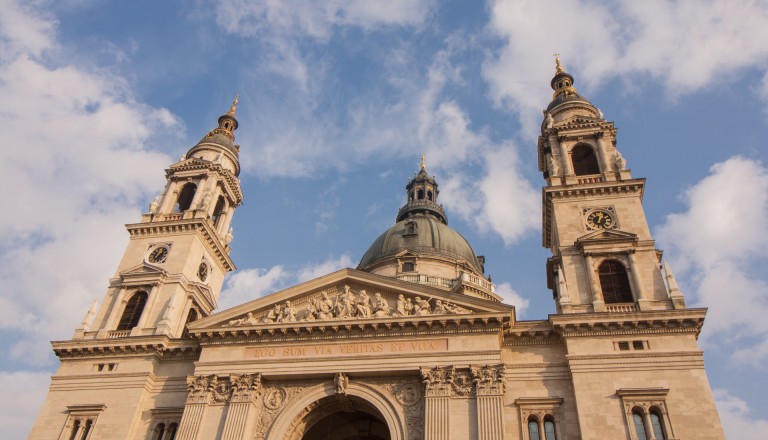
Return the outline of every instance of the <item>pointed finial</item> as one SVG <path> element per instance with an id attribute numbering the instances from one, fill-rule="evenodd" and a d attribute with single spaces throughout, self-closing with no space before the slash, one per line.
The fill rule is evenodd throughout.
<path id="1" fill-rule="evenodd" d="M 564 69 L 561 63 L 560 58 L 560 54 L 558 53 L 556 53 L 552 55 L 555 57 L 556 67 L 556 73 L 560 73 L 564 72 Z"/>
<path id="2" fill-rule="evenodd" d="M 421 162 L 420 167 L 423 171 L 426 167 L 425 162 L 425 155 L 423 152 L 421 156 Z"/>
<path id="3" fill-rule="evenodd" d="M 227 115 L 229 115 L 235 117 L 238 103 L 239 103 L 239 94 L 237 94 L 230 109 L 227 113 Z"/>

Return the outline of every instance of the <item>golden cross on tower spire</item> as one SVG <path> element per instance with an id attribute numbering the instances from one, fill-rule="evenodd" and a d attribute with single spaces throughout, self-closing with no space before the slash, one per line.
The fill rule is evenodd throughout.
<path id="1" fill-rule="evenodd" d="M 421 158 L 421 163 L 420 167 L 423 171 L 426 167 L 425 162 L 425 155 L 426 154 L 422 153 Z"/>
<path id="2" fill-rule="evenodd" d="M 564 72 L 564 69 L 562 65 L 561 64 L 560 58 L 560 54 L 556 52 L 556 53 L 552 55 L 555 57 L 556 67 L 556 73 L 559 73 Z"/>
<path id="3" fill-rule="evenodd" d="M 237 94 L 230 109 L 227 113 L 229 115 L 234 117 L 236 114 L 237 106 L 239 102 L 239 94 Z"/>

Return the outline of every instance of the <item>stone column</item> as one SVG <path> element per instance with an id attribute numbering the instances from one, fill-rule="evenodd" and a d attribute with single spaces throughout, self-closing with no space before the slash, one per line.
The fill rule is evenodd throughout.
<path id="1" fill-rule="evenodd" d="M 187 376 L 188 394 L 187 399 L 177 435 L 177 440 L 197 440 L 201 425 L 207 408 L 210 403 L 212 391 L 215 386 L 216 376 L 204 376 Z"/>
<path id="2" fill-rule="evenodd" d="M 475 386 L 477 406 L 478 428 L 478 440 L 501 440 L 505 439 L 504 430 L 504 405 L 503 400 L 506 384 L 504 365 L 471 368 L 471 372 Z"/>
<path id="3" fill-rule="evenodd" d="M 451 386 L 451 381 L 454 375 L 454 369 L 451 367 L 437 367 L 432 369 L 424 368 L 421 369 L 421 373 L 425 387 L 425 417 L 424 440 L 451 440 L 450 429 L 450 403 L 452 391 Z"/>
<path id="4" fill-rule="evenodd" d="M 256 374 L 230 375 L 230 382 L 232 385 L 232 394 L 223 432 L 222 436 L 222 440 L 240 440 L 251 436 L 250 432 L 253 422 L 257 418 L 255 402 L 261 394 L 263 390 L 261 379 L 261 373 Z"/>
<path id="5" fill-rule="evenodd" d="M 112 308 L 106 321 L 103 328 L 99 330 L 103 330 L 107 332 L 111 331 L 116 325 L 115 321 L 118 319 L 118 313 L 122 312 L 123 306 L 123 302 L 125 295 L 126 291 L 126 287 L 120 287 L 119 291 L 116 294 L 116 298 L 112 304 Z M 99 334 L 98 337 L 102 337 L 107 336 Z"/>
<path id="6" fill-rule="evenodd" d="M 595 274 L 594 262 L 591 253 L 588 252 L 584 254 L 586 269 L 586 273 L 589 279 L 590 287 L 592 295 L 593 306 L 594 312 L 601 312 L 605 311 L 605 304 L 601 289 Z"/>
<path id="7" fill-rule="evenodd" d="M 573 166 L 566 148 L 559 140 L 556 135 L 551 135 L 549 140 L 551 147 L 553 151 L 557 148 L 560 153 L 561 161 L 564 172 L 564 176 L 572 176 L 574 173 Z"/>
<path id="8" fill-rule="evenodd" d="M 604 132 L 595 133 L 598 144 L 599 156 L 603 165 L 602 169 L 602 173 L 606 180 L 615 180 L 615 174 L 612 169 L 613 168 L 612 163 L 611 157 L 608 153 L 606 145 L 604 139 Z"/>
<path id="9" fill-rule="evenodd" d="M 635 250 L 630 248 L 627 252 L 634 286 L 635 286 L 637 294 L 637 302 L 640 310 L 649 310 L 650 308 L 649 302 L 644 288 L 644 284 L 641 278 L 641 274 L 637 266 L 637 261 L 635 257 Z"/>

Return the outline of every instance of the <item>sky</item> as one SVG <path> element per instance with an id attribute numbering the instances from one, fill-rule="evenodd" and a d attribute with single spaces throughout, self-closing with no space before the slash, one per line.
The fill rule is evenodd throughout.
<path id="1" fill-rule="evenodd" d="M 768 436 L 768 270 L 768 1 L 739 0 L 604 2 L 582 0 L 534 1 L 338 0 L 192 1 L 0 0 L 0 177 L 4 206 L 0 225 L 0 389 L 13 398 L 0 401 L 0 423 L 7 438 L 26 438 L 58 364 L 48 341 L 69 339 L 93 301 L 101 301 L 129 238 L 123 224 L 135 222 L 164 185 L 164 171 L 211 129 L 237 93 L 244 203 L 235 213 L 232 257 L 239 269 L 226 278 L 218 309 L 224 309 L 343 267 L 354 267 L 375 237 L 392 225 L 405 199 L 404 187 L 425 152 L 428 171 L 436 176 L 450 225 L 470 241 L 506 302 L 516 305 L 518 319 L 544 319 L 555 310 L 545 279 L 546 250 L 541 246 L 541 174 L 537 171 L 536 142 L 558 51 L 579 92 L 592 101 L 618 129 L 618 146 L 634 176 L 647 178 L 644 207 L 654 238 L 678 279 L 688 306 L 710 308 L 699 340 L 722 422 L 729 437 L 751 440 Z"/>

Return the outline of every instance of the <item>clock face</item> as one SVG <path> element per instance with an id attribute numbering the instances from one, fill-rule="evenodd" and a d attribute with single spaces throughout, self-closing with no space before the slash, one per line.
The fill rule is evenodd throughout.
<path id="1" fill-rule="evenodd" d="M 197 275 L 200 280 L 204 282 L 206 281 L 208 274 L 209 270 L 208 266 L 206 262 L 201 262 L 198 268 Z"/>
<path id="2" fill-rule="evenodd" d="M 594 229 L 603 229 L 611 227 L 613 225 L 614 221 L 613 217 L 608 212 L 601 210 L 595 210 L 590 213 L 587 218 L 587 222 L 588 226 Z"/>
<path id="3" fill-rule="evenodd" d="M 162 263 L 166 261 L 170 249 L 166 246 L 156 246 L 148 256 L 148 261 L 152 263 Z"/>

